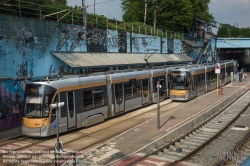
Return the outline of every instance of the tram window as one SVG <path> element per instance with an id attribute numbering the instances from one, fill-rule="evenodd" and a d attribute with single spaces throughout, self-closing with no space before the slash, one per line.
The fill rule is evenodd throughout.
<path id="1" fill-rule="evenodd" d="M 56 112 L 57 110 L 56 109 L 52 109 L 52 116 L 56 116 Z M 56 95 L 53 105 L 54 104 L 58 102 L 57 97 Z M 50 101 L 50 100 L 49 99 L 49 101 Z"/>
<path id="2" fill-rule="evenodd" d="M 173 77 L 171 84 L 171 88 L 177 90 L 183 90 L 187 89 L 186 84 L 186 76 L 179 76 L 177 77 Z"/>
<path id="3" fill-rule="evenodd" d="M 143 96 L 146 97 L 148 96 L 148 79 L 144 79 L 146 80 L 142 80 L 143 88 Z"/>
<path id="4" fill-rule="evenodd" d="M 190 77 L 188 75 L 187 79 L 186 86 L 188 89 L 189 91 L 190 89 Z"/>
<path id="5" fill-rule="evenodd" d="M 133 90 L 132 92 L 133 84 L 134 83 L 127 83 L 125 84 L 124 85 L 125 98 L 125 102 L 127 100 L 129 100 L 133 98 L 133 92 L 132 94 Z"/>
<path id="6" fill-rule="evenodd" d="M 103 89 L 95 89 L 93 90 L 94 98 L 94 108 L 97 108 L 105 105 L 105 102 L 104 93 Z"/>
<path id="7" fill-rule="evenodd" d="M 198 75 L 195 75 L 194 78 L 194 86 L 196 87 L 198 83 Z"/>
<path id="8" fill-rule="evenodd" d="M 164 86 L 165 82 L 165 78 L 163 77 L 157 77 L 152 80 L 154 80 L 153 83 L 153 91 L 154 93 L 157 92 L 157 86 L 156 86 L 158 81 L 160 80 L 160 83 L 159 84 L 161 85 L 161 89 L 165 89 L 165 84 Z"/>
<path id="9" fill-rule="evenodd" d="M 88 91 L 84 91 L 83 94 L 83 99 L 84 109 L 87 110 L 94 108 L 93 107 L 93 101 L 92 90 L 86 90 Z"/>
<path id="10" fill-rule="evenodd" d="M 116 103 L 119 105 L 123 103 L 123 89 L 122 84 L 115 84 L 115 95 Z"/>
<path id="11" fill-rule="evenodd" d="M 73 92 L 68 92 L 68 106 L 70 117 L 73 118 L 74 114 L 74 101 Z"/>
<path id="12" fill-rule="evenodd" d="M 133 83 L 133 96 L 131 97 L 136 98 L 141 96 L 140 90 L 141 92 L 141 86 L 140 81 L 137 81 Z"/>
<path id="13" fill-rule="evenodd" d="M 66 92 L 61 92 L 60 95 L 60 102 L 65 102 L 65 106 L 64 106 L 60 108 L 61 110 L 61 118 L 67 117 L 67 112 L 68 112 L 66 104 L 67 99 L 66 98 Z M 55 101 L 57 101 L 56 99 Z"/>

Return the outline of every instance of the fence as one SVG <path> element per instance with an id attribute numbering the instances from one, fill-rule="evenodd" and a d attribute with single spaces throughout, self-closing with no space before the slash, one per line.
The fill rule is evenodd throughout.
<path id="1" fill-rule="evenodd" d="M 77 7 L 71 7 L 57 4 L 56 7 L 52 7 L 56 5 L 51 4 L 51 6 L 47 6 L 20 0 L 9 0 L 11 1 L 0 2 L 0 13 L 2 13 L 19 17 L 27 17 L 56 22 L 60 22 L 69 24 L 82 25 L 84 24 L 83 15 L 82 11 Z M 144 27 L 143 23 L 127 23 L 112 19 L 109 19 L 104 16 L 92 14 L 87 14 L 87 27 L 93 27 L 101 29 L 108 29 L 128 32 L 140 34 L 144 34 L 153 36 L 169 38 L 175 39 L 179 39 L 181 40 L 189 36 L 182 33 L 164 30 L 162 29 L 156 29 L 156 34 L 154 34 L 154 30 L 152 26 L 146 25 Z M 60 6 L 60 8 L 57 7 Z"/>

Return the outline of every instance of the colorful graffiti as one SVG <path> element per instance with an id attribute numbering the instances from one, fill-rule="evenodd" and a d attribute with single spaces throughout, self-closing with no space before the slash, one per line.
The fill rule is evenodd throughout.
<path id="1" fill-rule="evenodd" d="M 23 114 L 24 104 L 23 93 L 24 95 L 25 82 L 23 81 L 15 81 L 13 85 L 13 81 L 7 81 L 5 82 L 1 82 L 0 89 L 0 131 L 2 131 L 10 129 L 17 126 L 21 125 L 21 121 L 20 116 L 24 115 Z"/>
<path id="2" fill-rule="evenodd" d="M 28 44 L 33 43 L 37 43 L 37 37 L 33 35 L 34 34 L 30 31 L 25 31 L 24 29 L 20 29 L 20 31 L 18 28 L 17 33 L 17 37 L 19 40 L 21 42 L 28 45 Z"/>

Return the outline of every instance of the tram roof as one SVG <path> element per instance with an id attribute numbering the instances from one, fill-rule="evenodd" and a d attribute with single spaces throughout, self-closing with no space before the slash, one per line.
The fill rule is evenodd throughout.
<path id="1" fill-rule="evenodd" d="M 144 59 L 146 55 L 150 55 L 151 53 L 146 54 L 146 53 L 137 54 L 127 53 L 89 53 L 69 52 L 51 52 L 52 54 L 70 66 L 74 68 L 89 67 L 111 66 L 126 65 L 146 65 L 147 63 Z M 185 54 L 154 54 L 148 59 L 148 63 L 156 63 L 154 64 L 161 63 L 165 63 L 163 62 L 169 63 L 176 62 L 174 63 L 183 62 L 189 62 L 194 60 Z"/>

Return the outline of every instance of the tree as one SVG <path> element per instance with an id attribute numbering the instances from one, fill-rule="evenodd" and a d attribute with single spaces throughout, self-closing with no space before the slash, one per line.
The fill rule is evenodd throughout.
<path id="1" fill-rule="evenodd" d="M 67 5 L 67 0 L 52 0 L 53 2 L 54 3 L 63 5 Z"/>
<path id="2" fill-rule="evenodd" d="M 239 28 L 232 26 L 229 24 L 221 24 L 220 29 L 219 27 L 218 34 L 217 32 L 218 37 L 250 37 L 250 30 L 246 28 Z"/>
<path id="3" fill-rule="evenodd" d="M 210 2 L 210 0 L 156 0 L 157 6 L 158 6 L 156 19 L 157 19 L 157 27 L 174 31 L 182 31 L 186 28 L 190 29 L 192 22 L 192 17 L 196 17 L 207 22 L 214 22 L 214 17 L 209 13 L 209 9 L 208 5 Z M 127 22 L 144 22 L 144 4 L 145 0 L 122 0 L 121 4 L 124 12 L 123 19 Z M 153 26 L 153 13 L 152 2 L 155 0 L 147 0 L 148 2 L 147 15 L 147 19 L 146 23 Z"/>

